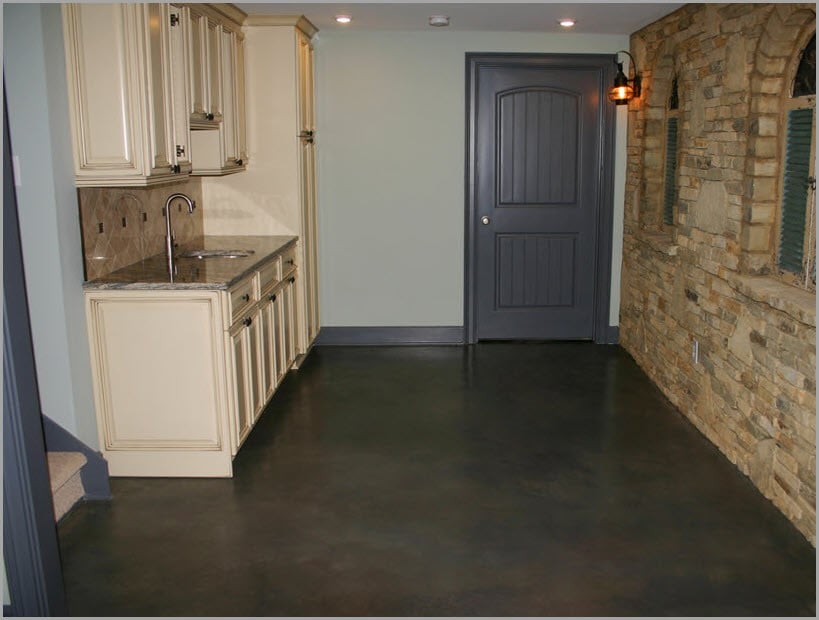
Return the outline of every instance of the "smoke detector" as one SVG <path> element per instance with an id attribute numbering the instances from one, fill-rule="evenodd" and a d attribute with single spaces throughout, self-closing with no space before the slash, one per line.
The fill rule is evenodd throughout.
<path id="1" fill-rule="evenodd" d="M 429 17 L 429 25 L 435 27 L 444 27 L 449 26 L 450 20 L 449 16 L 439 15 L 434 15 Z"/>

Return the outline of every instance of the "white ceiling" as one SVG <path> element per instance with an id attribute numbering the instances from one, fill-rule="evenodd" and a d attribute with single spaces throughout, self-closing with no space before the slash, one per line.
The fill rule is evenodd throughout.
<path id="1" fill-rule="evenodd" d="M 427 29 L 441 31 L 447 28 L 432 28 L 427 24 L 430 15 L 447 15 L 452 19 L 448 30 L 475 31 L 510 31 L 567 32 L 556 23 L 559 18 L 569 17 L 576 19 L 577 25 L 569 32 L 601 34 L 630 34 L 684 5 L 680 3 L 603 3 L 577 2 L 572 4 L 543 2 L 518 3 L 474 2 L 439 3 L 435 2 L 389 3 L 364 1 L 340 3 L 313 2 L 308 0 L 298 3 L 235 3 L 239 8 L 249 14 L 275 14 L 304 15 L 321 30 L 410 30 Z M 344 26 L 336 23 L 334 17 L 339 14 L 352 15 L 353 22 Z"/>

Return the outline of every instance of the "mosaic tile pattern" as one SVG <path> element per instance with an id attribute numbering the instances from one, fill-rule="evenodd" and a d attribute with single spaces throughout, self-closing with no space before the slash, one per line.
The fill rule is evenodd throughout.
<path id="1" fill-rule="evenodd" d="M 164 252 L 165 222 L 162 210 L 169 195 L 176 192 L 186 193 L 195 203 L 196 207 L 192 215 L 188 213 L 184 201 L 178 200 L 173 203 L 172 223 L 177 244 L 185 243 L 203 235 L 203 220 L 201 179 L 195 178 L 171 184 L 145 188 L 78 188 L 81 227 L 82 229 L 86 281 L 98 278 L 126 266 Z"/>

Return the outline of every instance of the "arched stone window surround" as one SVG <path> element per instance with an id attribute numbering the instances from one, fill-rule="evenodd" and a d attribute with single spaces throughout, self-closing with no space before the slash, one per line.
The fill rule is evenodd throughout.
<path id="1" fill-rule="evenodd" d="M 785 98 L 790 96 L 790 90 L 799 54 L 815 31 L 816 12 L 806 5 L 780 4 L 772 7 L 755 52 L 750 81 L 750 105 L 748 155 L 746 159 L 746 181 L 743 210 L 740 269 L 745 273 L 761 275 L 775 273 L 776 235 L 781 185 L 781 168 L 784 156 L 782 145 L 784 128 L 782 113 Z"/>

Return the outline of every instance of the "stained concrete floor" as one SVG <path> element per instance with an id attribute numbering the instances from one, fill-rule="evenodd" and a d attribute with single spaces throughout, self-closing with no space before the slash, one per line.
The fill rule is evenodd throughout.
<path id="1" fill-rule="evenodd" d="M 752 485 L 673 408 L 622 349 L 588 344 L 494 344 L 471 347 L 315 348 L 303 369 L 289 376 L 236 458 L 234 479 L 113 479 L 113 502 L 81 504 L 59 527 L 68 603 L 71 615 L 258 616 L 295 615 L 610 615 L 815 615 L 816 551 Z"/>

